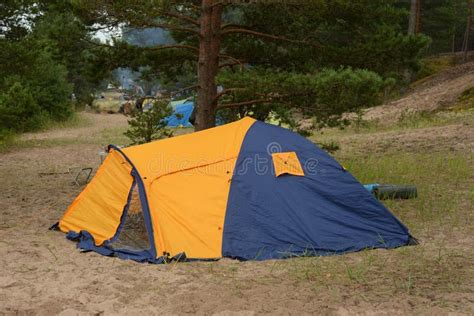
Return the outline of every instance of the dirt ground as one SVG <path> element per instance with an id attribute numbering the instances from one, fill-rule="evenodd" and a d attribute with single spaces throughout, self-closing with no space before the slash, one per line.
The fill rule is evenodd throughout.
<path id="1" fill-rule="evenodd" d="M 444 219 L 448 214 L 424 222 L 418 221 L 415 209 L 418 202 L 396 202 L 395 210 L 422 242 L 419 246 L 387 250 L 374 250 L 341 256 L 248 262 L 240 262 L 226 259 L 214 262 L 198 262 L 161 265 L 140 264 L 90 253 L 82 253 L 61 233 L 47 230 L 62 214 L 67 206 L 83 188 L 72 184 L 70 176 L 62 173 L 72 166 L 98 166 L 100 146 L 109 139 L 123 140 L 120 135 L 127 121 L 122 115 L 83 114 L 84 126 L 24 135 L 18 146 L 0 154 L 0 178 L 2 185 L 0 198 L 0 314 L 84 315 L 117 314 L 197 314 L 236 315 L 273 314 L 332 314 L 336 315 L 363 314 L 369 315 L 414 314 L 434 315 L 443 314 L 474 315 L 474 251 L 472 191 L 474 180 L 471 168 L 470 175 L 459 175 L 462 201 L 456 206 L 458 225 Z M 428 155 L 434 150 L 456 154 L 472 168 L 473 164 L 462 157 L 472 157 L 474 136 L 474 121 L 466 125 L 448 125 L 410 131 L 344 135 L 338 138 L 343 148 L 342 156 L 357 152 L 377 155 L 388 150 L 386 144 L 397 144 L 395 151 L 410 153 L 419 150 Z M 59 174 L 40 176 L 40 172 Z"/>
<path id="2" fill-rule="evenodd" d="M 405 96 L 401 98 L 383 105 L 371 108 L 365 114 L 365 119 L 370 120 L 376 119 L 386 124 L 394 122 L 402 116 L 408 113 L 426 111 L 431 111 L 450 106 L 465 91 L 474 86 L 474 61 L 449 68 L 441 73 L 425 79 L 415 87 Z"/>

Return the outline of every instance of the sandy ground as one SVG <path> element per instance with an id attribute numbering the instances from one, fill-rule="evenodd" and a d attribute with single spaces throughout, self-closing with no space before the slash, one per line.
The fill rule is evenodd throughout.
<path id="1" fill-rule="evenodd" d="M 474 61 L 450 68 L 435 76 L 428 78 L 424 82 L 417 86 L 409 93 L 405 97 L 386 104 L 369 109 L 365 114 L 364 118 L 368 120 L 372 120 L 376 119 L 385 124 L 391 123 L 397 120 L 404 114 L 412 112 L 431 111 L 447 107 L 457 100 L 461 93 L 470 88 L 474 87 Z"/>
<path id="2" fill-rule="evenodd" d="M 88 138 L 105 130 L 127 126 L 127 117 L 120 114 L 99 114 L 83 112 L 80 117 L 85 122 L 78 127 L 70 128 L 54 129 L 39 133 L 26 133 L 22 135 L 22 139 L 26 141 L 37 140 L 46 140 L 67 139 Z M 93 124 L 86 124 L 89 122 Z"/>

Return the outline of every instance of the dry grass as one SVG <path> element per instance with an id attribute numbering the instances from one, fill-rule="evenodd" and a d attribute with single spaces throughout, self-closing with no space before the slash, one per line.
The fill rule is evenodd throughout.
<path id="1" fill-rule="evenodd" d="M 102 97 L 94 100 L 93 103 L 92 107 L 99 113 L 118 113 L 120 107 L 122 102 L 121 99 L 122 93 L 115 91 L 107 91 L 102 93 Z"/>

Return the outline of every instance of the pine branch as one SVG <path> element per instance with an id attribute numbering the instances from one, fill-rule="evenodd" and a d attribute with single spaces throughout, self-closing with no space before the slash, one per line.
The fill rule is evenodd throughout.
<path id="1" fill-rule="evenodd" d="M 244 66 L 242 61 L 236 58 L 229 55 L 223 54 L 219 54 L 220 59 L 221 58 L 224 58 L 229 59 L 233 61 L 233 65 L 237 65 L 237 64 L 239 65 L 241 70 L 242 70 Z M 220 65 L 219 67 L 221 67 Z"/>
<path id="2" fill-rule="evenodd" d="M 219 93 L 215 96 L 215 100 L 217 100 L 222 96 L 226 94 L 228 94 L 237 91 L 241 91 L 248 90 L 245 88 L 227 88 L 229 89 L 225 89 Z"/>
<path id="3" fill-rule="evenodd" d="M 219 68 L 231 67 L 237 65 L 242 65 L 243 61 L 242 62 L 240 61 L 236 62 L 232 62 L 224 63 L 220 65 L 219 64 Z"/>
<path id="4" fill-rule="evenodd" d="M 218 109 L 227 108 L 239 107 L 241 106 L 259 104 L 265 103 L 269 103 L 273 101 L 280 102 L 278 103 L 289 105 L 289 103 L 284 102 L 285 99 L 300 96 L 307 96 L 309 97 L 313 94 L 309 93 L 294 93 L 292 94 L 286 94 L 282 95 L 274 94 L 276 95 L 267 96 L 266 98 L 254 99 L 252 100 L 233 103 L 222 104 L 218 106 Z M 228 90 L 237 89 L 242 90 L 246 90 L 243 88 L 228 88 L 230 89 L 225 89 Z M 305 108 L 306 107 L 298 106 L 301 108 Z"/>
<path id="5" fill-rule="evenodd" d="M 191 85 L 180 89 L 172 92 L 173 95 L 177 94 L 184 91 L 191 90 L 195 90 L 199 88 L 200 86 L 197 84 L 193 85 Z"/>
<path id="6" fill-rule="evenodd" d="M 238 24 L 228 23 L 227 24 L 223 24 L 221 27 L 221 31 L 222 30 L 229 28 L 242 28 L 242 25 Z"/>
<path id="7" fill-rule="evenodd" d="M 183 15 L 174 13 L 172 12 L 165 12 L 164 15 L 178 19 L 192 24 L 196 26 L 200 26 L 200 25 L 199 21 L 188 16 Z"/>
<path id="8" fill-rule="evenodd" d="M 192 50 L 196 52 L 200 52 L 198 48 L 190 45 L 185 45 L 177 44 L 175 45 L 166 45 L 151 47 L 142 47 L 139 49 L 146 50 L 152 50 L 171 49 L 187 49 Z M 86 39 L 83 40 L 86 41 L 86 42 L 95 46 L 103 47 L 108 48 L 117 49 L 117 46 L 110 45 L 97 42 Z M 127 43 L 128 45 L 133 46 L 135 45 L 132 45 Z"/>
<path id="9" fill-rule="evenodd" d="M 234 33 L 247 34 L 258 37 L 266 38 L 275 40 L 284 41 L 292 43 L 301 44 L 312 46 L 320 47 L 320 45 L 315 43 L 302 40 L 291 39 L 283 36 L 279 36 L 260 32 L 251 30 L 244 28 L 236 28 L 232 27 L 230 28 L 222 31 L 221 34 L 223 35 L 230 34 Z"/>
<path id="10" fill-rule="evenodd" d="M 154 50 L 169 49 L 187 49 L 192 50 L 196 52 L 199 52 L 199 49 L 196 47 L 189 45 L 185 45 L 177 44 L 175 45 L 166 45 L 151 47 L 143 47 L 142 49 Z"/>
<path id="11" fill-rule="evenodd" d="M 220 109 L 227 108 L 238 107 L 248 105 L 252 105 L 262 103 L 268 103 L 272 101 L 274 99 L 272 98 L 269 98 L 265 99 L 257 99 L 246 101 L 239 102 L 233 103 L 223 104 L 218 106 L 217 108 Z"/>

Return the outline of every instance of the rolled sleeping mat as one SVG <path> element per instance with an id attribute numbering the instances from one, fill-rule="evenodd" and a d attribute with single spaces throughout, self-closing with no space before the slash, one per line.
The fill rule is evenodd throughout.
<path id="1" fill-rule="evenodd" d="M 369 191 L 369 192 L 373 194 L 374 193 L 374 189 L 380 185 L 381 184 L 375 183 L 371 183 L 373 184 L 365 184 L 363 185 L 365 189 Z"/>
<path id="2" fill-rule="evenodd" d="M 382 200 L 387 199 L 407 199 L 416 198 L 418 195 L 416 186 L 410 185 L 379 185 L 373 188 L 373 193 L 377 198 Z"/>

